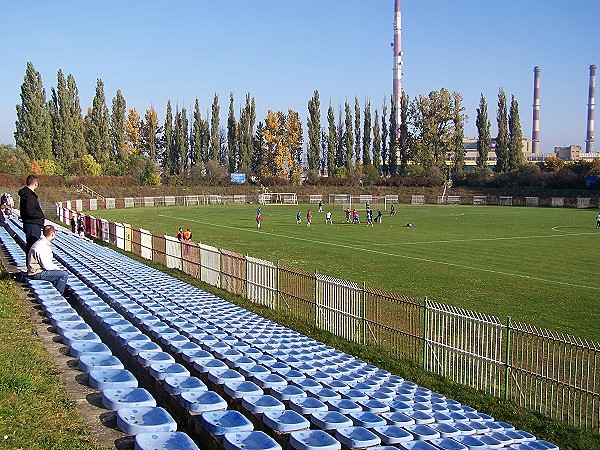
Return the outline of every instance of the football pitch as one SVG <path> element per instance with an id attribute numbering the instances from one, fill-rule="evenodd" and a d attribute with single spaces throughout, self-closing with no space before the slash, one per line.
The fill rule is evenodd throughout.
<path id="1" fill-rule="evenodd" d="M 324 205 L 322 214 L 317 212 L 317 204 L 262 206 L 262 228 L 257 230 L 256 220 L 257 204 L 233 205 L 222 205 L 154 207 L 92 211 L 93 215 L 162 234 L 175 235 L 179 227 L 191 228 L 195 241 L 312 272 L 317 272 L 398 294 L 420 299 L 427 298 L 460 307 L 516 320 L 600 342 L 600 282 L 600 231 L 595 228 L 596 211 L 592 210 L 483 206 L 397 205 L 395 218 L 383 210 L 383 223 L 366 227 L 364 205 L 359 209 L 361 224 L 347 224 L 341 205 Z M 312 209 L 312 227 L 306 227 L 306 211 Z M 325 214 L 330 207 L 334 224 L 325 224 Z M 302 224 L 296 224 L 296 213 L 301 210 Z"/>

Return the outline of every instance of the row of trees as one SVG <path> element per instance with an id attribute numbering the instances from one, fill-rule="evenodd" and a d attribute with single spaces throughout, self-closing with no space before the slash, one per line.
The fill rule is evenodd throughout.
<path id="1" fill-rule="evenodd" d="M 323 128 L 319 92 L 315 91 L 308 104 L 306 153 L 304 149 L 303 126 L 297 111 L 268 111 L 267 116 L 257 123 L 255 99 L 248 93 L 237 117 L 233 94 L 230 94 L 227 123 L 221 127 L 219 97 L 215 94 L 209 113 L 203 116 L 197 98 L 192 112 L 167 102 L 164 122 L 160 124 L 156 110 L 148 108 L 142 118 L 135 108 L 128 109 L 121 90 L 116 91 L 109 111 L 102 80 L 98 79 L 92 105 L 83 116 L 77 86 L 72 75 L 65 76 L 59 69 L 56 84 L 47 100 L 41 77 L 32 64 L 28 62 L 21 90 L 21 104 L 17 105 L 15 144 L 29 160 L 32 170 L 41 173 L 67 175 L 134 175 L 150 183 L 160 183 L 160 175 L 204 176 L 212 171 L 245 172 L 261 178 L 277 177 L 299 182 L 303 170 L 339 177 L 351 175 L 378 178 L 381 171 L 390 175 L 404 175 L 436 167 L 446 170 L 451 159 L 451 172 L 460 173 L 464 167 L 464 123 L 467 119 L 460 94 L 443 89 L 409 100 L 405 93 L 398 103 L 392 98 L 384 100 L 381 109 L 373 109 L 368 99 L 362 106 L 356 97 L 353 105 L 347 100 L 336 115 L 333 105 L 329 104 Z M 499 170 L 507 171 L 524 163 L 517 101 L 513 98 L 507 114 L 506 96 L 501 88 L 498 103 L 498 137 L 495 144 Z M 480 166 L 485 167 L 491 139 L 486 100 L 482 95 L 477 117 L 480 146 Z M 400 116 L 400 127 L 395 121 Z"/>

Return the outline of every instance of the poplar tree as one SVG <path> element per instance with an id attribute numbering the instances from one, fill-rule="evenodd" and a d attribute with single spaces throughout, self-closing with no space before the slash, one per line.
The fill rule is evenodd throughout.
<path id="1" fill-rule="evenodd" d="M 20 96 L 22 104 L 16 105 L 17 119 L 15 124 L 17 129 L 14 134 L 16 146 L 24 151 L 27 156 L 32 160 L 50 159 L 52 155 L 51 126 L 50 116 L 46 102 L 46 93 L 43 87 L 41 75 L 35 69 L 32 63 L 28 61 Z"/>
<path id="2" fill-rule="evenodd" d="M 346 168 L 346 162 L 347 156 L 345 138 L 343 115 L 340 104 L 338 115 L 338 121 L 336 129 L 336 169 L 343 167 Z"/>
<path id="3" fill-rule="evenodd" d="M 230 92 L 229 115 L 228 113 L 227 132 L 228 156 L 228 164 L 230 173 L 236 172 L 239 164 L 238 145 L 238 124 L 235 118 L 234 105 L 234 97 L 233 92 Z"/>
<path id="4" fill-rule="evenodd" d="M 250 170 L 253 150 L 253 141 L 254 127 L 256 119 L 255 106 L 255 102 L 248 92 L 246 98 L 245 105 L 240 114 L 240 119 L 239 126 L 240 130 L 239 137 L 239 141 L 240 167 L 246 171 Z"/>
<path id="5" fill-rule="evenodd" d="M 359 167 L 361 163 L 361 144 L 362 146 L 361 137 L 361 120 L 360 105 L 357 97 L 355 97 L 354 110 L 354 123 L 355 143 L 355 147 L 354 151 L 355 155 L 355 167 Z"/>
<path id="6" fill-rule="evenodd" d="M 505 172 L 509 171 L 508 154 L 509 137 L 508 132 L 508 121 L 507 112 L 506 95 L 502 87 L 500 88 L 498 96 L 498 105 L 497 116 L 498 134 L 496 141 L 495 154 L 496 152 L 496 172 Z"/>
<path id="7" fill-rule="evenodd" d="M 172 108 L 170 100 L 168 100 L 163 130 L 163 140 L 162 161 L 162 165 L 164 170 L 167 175 L 172 175 L 174 172 L 174 168 L 171 162 L 171 156 L 173 148 L 173 119 Z"/>
<path id="8" fill-rule="evenodd" d="M 67 173 L 74 159 L 72 127 L 70 101 L 67 87 L 67 83 L 62 71 L 59 69 L 57 76 L 57 89 L 51 88 L 51 98 L 48 104 L 52 127 L 52 153 L 56 164 L 59 168 L 60 173 Z"/>
<path id="9" fill-rule="evenodd" d="M 146 110 L 145 117 L 142 127 L 142 147 L 144 152 L 152 162 L 158 162 L 157 156 L 158 150 L 158 142 L 157 137 L 159 120 L 156 111 L 151 108 Z"/>
<path id="10" fill-rule="evenodd" d="M 191 167 L 196 165 L 198 161 L 202 161 L 203 149 L 202 150 L 203 140 L 203 127 L 199 104 L 198 97 L 195 100 L 191 136 L 190 140 L 189 163 Z"/>
<path id="11" fill-rule="evenodd" d="M 400 161 L 400 172 L 404 173 L 407 166 L 412 157 L 410 146 L 411 146 L 411 137 L 408 126 L 408 120 L 409 99 L 407 94 L 403 92 L 400 106 L 401 106 L 400 116 L 401 118 L 401 123 L 399 129 L 398 146 Z"/>
<path id="12" fill-rule="evenodd" d="M 352 115 L 349 104 L 346 100 L 345 105 L 345 122 L 344 139 L 345 155 L 344 164 L 349 173 L 353 166 L 354 139 L 353 126 Z"/>
<path id="13" fill-rule="evenodd" d="M 364 109 L 364 118 L 363 123 L 364 127 L 363 132 L 362 149 L 363 165 L 367 166 L 372 164 L 371 155 L 371 108 L 370 101 L 366 101 Z"/>
<path id="14" fill-rule="evenodd" d="M 218 95 L 215 93 L 211 109 L 210 141 L 210 159 L 215 161 L 219 161 L 220 140 L 219 125 L 220 121 L 219 117 L 220 111 Z"/>
<path id="15" fill-rule="evenodd" d="M 476 125 L 478 132 L 477 150 L 478 154 L 477 166 L 481 168 L 485 168 L 489 165 L 487 163 L 489 150 L 491 142 L 490 123 L 488 116 L 488 106 L 483 93 L 481 93 L 479 106 L 477 109 Z"/>
<path id="16" fill-rule="evenodd" d="M 328 176 L 332 176 L 336 168 L 336 148 L 337 136 L 334 111 L 332 106 L 330 102 L 328 109 L 327 117 L 328 123 L 327 146 L 327 172 Z"/>
<path id="17" fill-rule="evenodd" d="M 525 163 L 525 158 L 523 151 L 522 131 L 520 121 L 518 103 L 513 94 L 511 101 L 508 123 L 509 123 L 509 156 L 508 169 L 512 170 L 519 167 Z"/>
<path id="18" fill-rule="evenodd" d="M 388 166 L 390 175 L 395 176 L 397 173 L 398 141 L 398 128 L 396 116 L 397 105 L 395 100 L 392 95 L 391 100 L 390 120 L 389 131 L 390 135 L 389 148 L 389 164 Z"/>
<path id="19" fill-rule="evenodd" d="M 381 164 L 381 147 L 382 143 L 379 113 L 378 109 L 375 109 L 373 129 L 373 165 L 379 172 Z"/>
<path id="20" fill-rule="evenodd" d="M 107 170 L 112 148 L 110 129 L 110 118 L 104 92 L 104 86 L 102 80 L 98 78 L 89 123 L 89 131 L 87 144 L 88 146 L 88 153 L 93 156 L 96 162 L 101 165 L 103 172 Z"/>
<path id="21" fill-rule="evenodd" d="M 318 90 L 315 90 L 313 96 L 308 103 L 308 112 L 309 112 L 307 121 L 308 135 L 309 140 L 308 145 L 307 157 L 308 167 L 309 170 L 319 170 L 320 166 L 320 149 L 321 127 L 320 101 Z"/>
<path id="22" fill-rule="evenodd" d="M 454 172 L 458 174 L 463 172 L 465 163 L 464 136 L 464 123 L 465 119 L 464 110 L 465 109 L 462 105 L 463 98 L 458 92 L 454 92 L 452 96 L 453 106 L 453 110 L 452 119 L 453 125 L 452 150 L 454 154 L 453 166 Z"/>
<path id="23" fill-rule="evenodd" d="M 84 134 L 84 125 L 78 92 L 75 80 L 73 76 L 70 73 L 67 77 L 67 86 L 69 102 L 72 140 L 74 158 L 78 160 L 86 154 Z"/>
<path id="24" fill-rule="evenodd" d="M 187 111 L 184 106 L 180 112 L 176 106 L 176 110 L 173 135 L 173 148 L 170 159 L 173 168 L 174 174 L 180 175 L 184 174 L 188 166 L 188 146 L 189 142 L 188 133 L 189 123 L 188 125 Z"/>
<path id="25" fill-rule="evenodd" d="M 126 169 L 124 165 L 127 155 L 125 146 L 126 136 L 125 126 L 126 102 L 120 90 L 117 90 L 115 97 L 112 100 L 112 112 L 110 118 L 110 131 L 112 143 L 112 160 L 114 168 L 114 172 L 117 174 L 123 175 Z"/>
<path id="26" fill-rule="evenodd" d="M 252 171 L 260 177 L 264 177 L 268 176 L 266 165 L 266 154 L 267 150 L 265 138 L 264 136 L 265 128 L 262 121 L 258 123 L 253 141 L 253 149 L 251 167 Z"/>
<path id="27" fill-rule="evenodd" d="M 381 155 L 382 165 L 385 166 L 385 170 L 389 175 L 389 161 L 388 140 L 389 130 L 388 132 L 387 111 L 387 104 L 384 98 L 382 109 L 382 114 L 381 121 L 382 125 L 381 146 Z"/>

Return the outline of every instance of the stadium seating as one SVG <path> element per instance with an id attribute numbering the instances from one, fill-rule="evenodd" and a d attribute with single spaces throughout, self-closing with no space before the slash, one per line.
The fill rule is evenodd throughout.
<path id="1" fill-rule="evenodd" d="M 230 449 L 253 448 L 276 449 L 290 447 L 300 450 L 334 450 L 342 447 L 380 449 L 392 446 L 406 449 L 551 448 L 555 447 L 492 417 L 268 320 L 107 248 L 67 233 L 59 233 L 54 241 L 55 257 L 70 273 L 66 294 L 69 300 L 59 295 L 49 283 L 28 280 L 29 286 L 72 355 L 78 359 L 81 370 L 88 374 L 89 384 L 102 392 L 102 403 L 108 409 L 116 411 L 118 426 L 127 433 L 135 436 L 136 448 L 195 448 L 192 439 L 178 430 L 174 417 L 197 442 L 209 438 L 215 445 Z M 24 265 L 24 256 L 20 246 L 1 228 L 0 238 L 14 265 Z M 17 220 L 11 224 L 19 241 L 24 239 Z"/>

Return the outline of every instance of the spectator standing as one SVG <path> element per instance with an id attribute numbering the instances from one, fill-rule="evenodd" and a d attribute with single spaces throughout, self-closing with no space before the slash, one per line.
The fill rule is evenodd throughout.
<path id="1" fill-rule="evenodd" d="M 180 242 L 183 238 L 183 231 L 181 227 L 178 230 L 177 235 L 176 233 L 176 237 Z"/>
<path id="2" fill-rule="evenodd" d="M 27 177 L 26 182 L 26 186 L 19 190 L 18 194 L 20 198 L 20 214 L 26 239 L 26 246 L 25 250 L 27 255 L 35 242 L 40 238 L 45 221 L 45 217 L 43 212 L 39 203 L 38 197 L 35 191 L 39 185 L 38 177 L 32 174 Z"/>
<path id="3" fill-rule="evenodd" d="M 53 261 L 53 253 L 51 249 L 51 243 L 55 236 L 55 229 L 52 225 L 48 225 L 43 228 L 43 234 L 32 246 L 27 255 L 27 271 L 30 278 L 38 280 L 43 280 L 51 282 L 62 295 L 65 289 L 68 278 L 68 272 L 61 270 Z"/>
<path id="4" fill-rule="evenodd" d="M 184 233 L 183 231 L 183 240 L 186 241 L 190 241 L 192 237 L 192 232 L 188 227 Z"/>
<path id="5" fill-rule="evenodd" d="M 75 215 L 71 216 L 70 223 L 72 233 L 74 233 L 75 234 L 77 230 L 77 224 L 75 216 L 73 216 Z"/>
<path id="6" fill-rule="evenodd" d="M 80 237 L 84 237 L 85 233 L 85 224 L 84 219 L 82 214 L 79 214 L 77 220 L 77 232 Z"/>
<path id="7" fill-rule="evenodd" d="M 4 228 L 8 232 L 11 237 L 14 237 L 14 233 L 10 227 L 8 225 L 5 217 L 4 212 L 8 210 L 8 205 L 5 203 L 1 203 L 0 206 L 0 226 Z"/>

